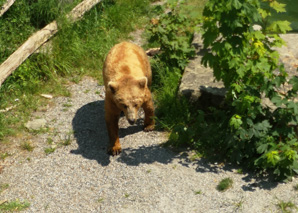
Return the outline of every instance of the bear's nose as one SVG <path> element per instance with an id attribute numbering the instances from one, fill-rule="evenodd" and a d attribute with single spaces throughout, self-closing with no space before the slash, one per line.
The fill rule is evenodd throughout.
<path id="1" fill-rule="evenodd" d="M 130 124 L 131 125 L 132 125 L 137 121 L 134 119 L 128 119 L 128 121 Z"/>

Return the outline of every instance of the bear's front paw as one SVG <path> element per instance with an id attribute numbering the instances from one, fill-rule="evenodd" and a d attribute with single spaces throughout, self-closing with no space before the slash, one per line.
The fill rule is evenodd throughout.
<path id="1" fill-rule="evenodd" d="M 115 147 L 110 147 L 108 150 L 108 154 L 115 156 L 115 155 L 119 155 L 121 152 L 122 151 L 121 146 L 113 146 Z"/>
<path id="2" fill-rule="evenodd" d="M 144 131 L 146 132 L 153 131 L 155 126 L 153 123 L 152 125 L 150 125 L 144 126 Z"/>

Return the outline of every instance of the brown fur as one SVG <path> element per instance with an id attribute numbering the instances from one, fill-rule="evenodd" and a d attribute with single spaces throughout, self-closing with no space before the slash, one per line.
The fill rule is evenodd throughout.
<path id="1" fill-rule="evenodd" d="M 121 146 L 119 140 L 118 132 L 119 130 L 118 123 L 121 111 L 123 111 L 128 121 L 132 124 L 136 121 L 139 108 L 142 107 L 145 113 L 144 130 L 149 131 L 153 130 L 155 124 L 153 119 L 154 113 L 154 109 L 150 91 L 148 87 L 151 85 L 152 77 L 150 64 L 146 54 L 142 48 L 134 44 L 126 42 L 121 43 L 116 45 L 111 49 L 106 58 L 103 70 L 104 85 L 106 90 L 105 105 L 105 118 L 109 136 L 110 146 L 108 152 L 113 155 L 118 155 L 121 151 Z"/>

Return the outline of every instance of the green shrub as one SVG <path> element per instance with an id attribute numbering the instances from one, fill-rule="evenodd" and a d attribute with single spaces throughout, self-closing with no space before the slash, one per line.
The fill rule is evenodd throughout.
<path id="1" fill-rule="evenodd" d="M 159 19 L 153 20 L 147 31 L 149 38 L 149 43 L 155 43 L 157 42 L 160 46 L 160 52 L 159 58 L 164 62 L 170 67 L 177 67 L 183 70 L 187 64 L 190 57 L 194 56 L 195 51 L 192 45 L 191 47 L 192 38 L 193 40 L 194 26 L 196 25 L 195 21 L 191 19 L 186 15 L 181 12 L 184 4 L 176 2 L 170 5 L 170 12 L 161 14 Z"/>
<path id="2" fill-rule="evenodd" d="M 224 130 L 220 136 L 220 147 L 216 144 L 211 145 L 227 151 L 227 157 L 237 163 L 248 162 L 255 167 L 268 170 L 273 169 L 275 175 L 282 178 L 291 176 L 298 172 L 298 143 L 295 131 L 298 120 L 298 105 L 294 101 L 298 88 L 298 77 L 293 77 L 287 82 L 293 86 L 286 94 L 279 93 L 277 89 L 287 83 L 284 66 L 279 64 L 279 56 L 277 51 L 272 50 L 273 47 L 281 46 L 284 42 L 276 33 L 284 33 L 290 29 L 288 21 L 278 21 L 266 26 L 266 19 L 270 17 L 270 12 L 261 8 L 258 0 L 228 0 L 220 2 L 213 0 L 209 0 L 204 10 L 204 32 L 203 36 L 205 48 L 211 48 L 211 52 L 203 56 L 203 63 L 213 68 L 216 79 L 223 81 L 228 91 L 226 98 L 228 109 L 225 114 L 219 122 Z M 273 0 L 269 5 L 278 12 L 283 12 L 285 5 Z M 276 109 L 272 109 L 262 104 L 261 102 L 263 95 L 275 105 Z M 256 31 L 252 28 L 254 23 L 258 23 L 263 27 L 262 31 Z"/>
<path id="3" fill-rule="evenodd" d="M 149 43 L 154 43 L 154 46 L 160 46 L 160 53 L 154 57 L 155 58 L 151 61 L 153 76 L 153 84 L 152 86 L 157 107 L 156 112 L 157 119 L 160 127 L 171 131 L 176 124 L 184 125 L 189 119 L 189 105 L 187 100 L 183 97 L 177 97 L 177 93 L 179 86 L 179 82 L 182 76 L 183 68 L 187 65 L 189 58 L 194 55 L 194 49 L 191 44 L 195 25 L 195 19 L 192 19 L 182 13 L 186 8 L 183 2 L 178 3 L 174 1 L 174 3 L 170 5 L 170 12 L 162 14 L 159 19 L 153 19 L 146 32 L 148 37 Z"/>

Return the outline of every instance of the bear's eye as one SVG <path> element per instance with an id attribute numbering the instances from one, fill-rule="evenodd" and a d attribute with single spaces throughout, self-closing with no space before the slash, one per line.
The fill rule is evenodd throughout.
<path id="1" fill-rule="evenodd" d="M 124 104 L 123 105 L 123 106 L 126 110 L 128 107 L 128 106 Z"/>
<path id="2" fill-rule="evenodd" d="M 134 107 L 137 107 L 139 105 L 135 104 L 134 103 Z"/>

